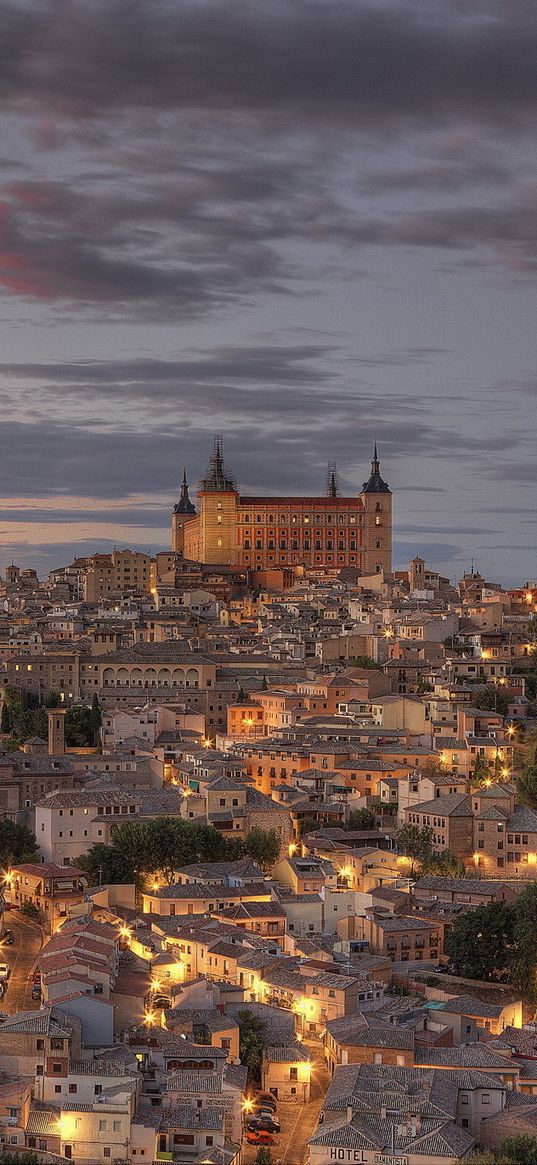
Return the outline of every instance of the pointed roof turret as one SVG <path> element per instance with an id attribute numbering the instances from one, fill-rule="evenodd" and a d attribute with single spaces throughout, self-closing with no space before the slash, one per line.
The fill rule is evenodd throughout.
<path id="1" fill-rule="evenodd" d="M 179 502 L 174 507 L 174 513 L 181 514 L 194 515 L 196 512 L 195 507 L 189 498 L 187 476 L 185 467 L 184 471 Z"/>
<path id="2" fill-rule="evenodd" d="M 199 487 L 200 491 L 213 492 L 235 492 L 237 488 L 235 481 L 232 477 L 227 474 L 224 464 L 222 451 L 223 443 L 221 436 L 215 436 L 213 451 L 209 460 L 209 464 L 207 474 L 200 480 Z"/>
<path id="3" fill-rule="evenodd" d="M 371 464 L 371 474 L 367 482 L 364 483 L 362 492 L 387 493 L 391 492 L 387 484 L 382 478 L 380 472 L 380 462 L 378 457 L 377 446 L 375 441 L 373 458 Z"/>

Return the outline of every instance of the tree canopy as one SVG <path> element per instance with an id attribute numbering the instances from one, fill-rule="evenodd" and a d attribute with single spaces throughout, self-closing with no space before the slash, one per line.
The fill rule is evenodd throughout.
<path id="1" fill-rule="evenodd" d="M 372 810 L 365 808 L 355 810 L 351 811 L 347 822 L 345 828 L 351 831 L 367 831 L 375 829 L 377 824 L 376 815 Z"/>
<path id="2" fill-rule="evenodd" d="M 507 716 L 510 700 L 509 694 L 496 685 L 488 685 L 479 691 L 473 699 L 473 706 L 482 710 L 498 712 L 501 716 Z"/>
<path id="3" fill-rule="evenodd" d="M 244 855 L 245 846 L 240 840 L 227 838 L 212 826 L 195 822 L 188 822 L 179 817 L 159 817 L 146 822 L 124 821 L 114 830 L 110 845 L 96 844 L 77 863 L 85 870 L 93 884 L 111 881 L 122 883 L 134 881 L 141 886 L 145 875 L 157 873 L 169 882 L 173 882 L 173 871 L 185 865 L 203 861 L 232 861 Z"/>
<path id="4" fill-rule="evenodd" d="M 446 953 L 460 974 L 464 977 L 485 980 L 493 980 L 499 972 L 508 968 L 514 939 L 514 917 L 512 907 L 502 903 L 492 903 L 478 907 L 475 911 L 464 912 L 455 919 L 451 930 L 446 937 Z"/>
<path id="5" fill-rule="evenodd" d="M 265 872 L 270 870 L 277 861 L 280 855 L 281 843 L 280 835 L 276 829 L 264 830 L 255 825 L 248 833 L 245 840 L 245 849 L 249 854 L 262 868 Z"/>
<path id="6" fill-rule="evenodd" d="M 30 862 L 39 860 L 39 852 L 35 835 L 25 826 L 4 818 L 0 823 L 0 865 L 5 867 L 22 862 Z"/>
<path id="7" fill-rule="evenodd" d="M 413 876 L 416 862 L 422 865 L 426 862 L 432 860 L 434 852 L 433 847 L 434 832 L 429 826 L 422 829 L 413 824 L 404 824 L 396 834 L 397 851 L 411 859 L 410 876 Z"/>
<path id="8" fill-rule="evenodd" d="M 239 1028 L 240 1061 L 248 1068 L 248 1078 L 250 1082 L 259 1084 L 261 1079 L 261 1068 L 263 1052 L 267 1044 L 267 1024 L 249 1009 L 239 1011 L 236 1017 Z"/>
<path id="9" fill-rule="evenodd" d="M 537 1160 L 537 1138 L 526 1134 L 502 1139 L 497 1147 L 491 1148 L 478 1148 L 466 1159 L 467 1165 L 534 1165 Z"/>

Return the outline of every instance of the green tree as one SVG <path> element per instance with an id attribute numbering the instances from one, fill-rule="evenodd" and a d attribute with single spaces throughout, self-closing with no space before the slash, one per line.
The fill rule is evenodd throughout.
<path id="1" fill-rule="evenodd" d="M 265 830 L 254 825 L 249 831 L 245 840 L 245 851 L 266 871 L 270 870 L 279 859 L 281 847 L 281 837 L 276 829 Z"/>
<path id="2" fill-rule="evenodd" d="M 448 849 L 438 853 L 434 853 L 422 862 L 422 873 L 454 878 L 464 877 L 466 873 L 466 869 L 463 862 L 459 859 Z"/>
<path id="3" fill-rule="evenodd" d="M 459 973 L 464 977 L 483 980 L 493 980 L 496 974 L 508 967 L 514 939 L 514 909 L 503 903 L 491 903 L 490 905 L 480 906 L 474 911 L 464 912 L 455 919 L 451 930 L 446 937 L 446 952 Z"/>
<path id="4" fill-rule="evenodd" d="M 494 1150 L 492 1149 L 484 1149 L 476 1148 L 467 1159 L 465 1157 L 465 1165 L 498 1165 L 498 1159 Z M 505 1165 L 509 1165 L 508 1161 Z"/>
<path id="5" fill-rule="evenodd" d="M 533 809 L 537 809 L 537 763 L 530 763 L 525 765 L 522 773 L 518 775 L 516 779 L 517 799 Z"/>
<path id="6" fill-rule="evenodd" d="M 39 851 L 35 835 L 25 826 L 14 822 L 8 819 L 2 819 L 0 823 L 0 865 L 5 867 L 22 862 L 39 860 Z"/>
<path id="7" fill-rule="evenodd" d="M 268 1146 L 260 1146 L 257 1152 L 255 1161 L 255 1165 L 272 1165 L 273 1159 L 271 1151 Z"/>
<path id="8" fill-rule="evenodd" d="M 138 882 L 137 873 L 132 863 L 120 852 L 113 847 L 102 843 L 96 843 L 89 851 L 77 858 L 76 865 L 85 872 L 92 887 L 102 884 L 130 884 Z"/>
<path id="9" fill-rule="evenodd" d="M 92 710 L 88 707 L 84 705 L 73 705 L 67 709 L 65 720 L 65 738 L 67 746 L 72 748 L 93 746 L 94 740 L 94 732 L 92 716 Z"/>
<path id="10" fill-rule="evenodd" d="M 28 918 L 37 921 L 41 921 L 43 917 L 41 910 L 32 902 L 24 902 L 20 907 L 20 912 Z"/>
<path id="11" fill-rule="evenodd" d="M 359 655 L 350 660 L 349 662 L 351 666 L 368 670 L 376 670 L 382 672 L 382 666 L 371 657 L 367 655 Z"/>
<path id="12" fill-rule="evenodd" d="M 423 864 L 432 859 L 433 855 L 433 844 L 434 832 L 429 826 L 422 829 L 412 824 L 404 824 L 396 834 L 397 851 L 411 859 L 410 876 L 413 876 L 416 863 Z"/>
<path id="13" fill-rule="evenodd" d="M 266 691 L 268 690 L 268 684 L 266 675 L 264 674 L 263 676 L 261 690 Z"/>
<path id="14" fill-rule="evenodd" d="M 529 1165 L 534 1165 L 537 1161 L 537 1138 L 527 1135 L 521 1135 L 502 1139 L 498 1147 L 497 1154 L 497 1161 L 498 1165 Z"/>
<path id="15" fill-rule="evenodd" d="M 39 1158 L 34 1152 L 24 1150 L 19 1153 L 2 1153 L 0 1156 L 0 1165 L 37 1165 Z"/>
<path id="16" fill-rule="evenodd" d="M 0 721 L 0 732 L 3 734 L 9 734 L 12 729 L 12 720 L 9 706 L 6 701 L 2 705 L 2 709 Z"/>
<path id="17" fill-rule="evenodd" d="M 92 700 L 90 725 L 93 736 L 93 740 L 92 743 L 96 746 L 100 744 L 100 730 L 102 722 L 101 712 L 97 693 L 94 693 Z"/>
<path id="18" fill-rule="evenodd" d="M 375 829 L 377 822 L 375 813 L 366 808 L 351 811 L 345 828 L 350 831 L 366 831 Z"/>
<path id="19" fill-rule="evenodd" d="M 261 1080 L 261 1069 L 263 1053 L 267 1045 L 267 1024 L 247 1008 L 239 1012 L 236 1017 L 239 1027 L 239 1051 L 241 1063 L 248 1068 L 248 1079 L 251 1083 L 259 1084 Z"/>
<path id="20" fill-rule="evenodd" d="M 537 995 L 537 984 L 536 980 L 537 966 L 537 883 L 532 882 L 519 894 L 513 906 L 514 922 L 514 944 L 511 956 L 511 978 L 514 985 L 531 999 L 535 999 Z"/>
<path id="21" fill-rule="evenodd" d="M 491 772 L 489 764 L 485 757 L 477 753 L 474 765 L 472 783 L 479 785 L 486 781 L 491 779 Z"/>
<path id="22" fill-rule="evenodd" d="M 507 715 L 510 702 L 509 694 L 496 685 L 488 685 L 479 691 L 473 700 L 473 706 L 481 710 L 498 712 L 502 717 Z"/>

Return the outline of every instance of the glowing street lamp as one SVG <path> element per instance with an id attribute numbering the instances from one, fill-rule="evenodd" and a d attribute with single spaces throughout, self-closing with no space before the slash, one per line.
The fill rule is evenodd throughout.
<path id="1" fill-rule="evenodd" d="M 149 1028 L 153 1027 L 156 1023 L 156 1018 L 154 1010 L 146 1010 L 144 1013 L 143 1022 L 145 1026 Z"/>

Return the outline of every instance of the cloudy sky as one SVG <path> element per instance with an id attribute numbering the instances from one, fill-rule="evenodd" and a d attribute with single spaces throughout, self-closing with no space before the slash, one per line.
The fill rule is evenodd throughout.
<path id="1" fill-rule="evenodd" d="M 384 474 L 395 494 L 395 558 L 401 566 L 417 551 L 454 579 L 474 560 L 488 576 L 509 583 L 537 577 L 536 373 L 537 193 L 536 113 L 537 7 L 534 0 L 348 0 L 190 0 L 3 0 L 0 46 L 1 156 L 0 227 L 0 571 L 11 560 L 46 571 L 80 553 L 124 544 L 154 550 L 168 546 L 169 513 L 185 463 L 193 483 L 204 470 L 214 431 L 223 433 L 227 461 L 245 492 L 323 493 L 327 460 L 336 459 L 343 492 L 359 491 L 377 438 Z"/>

